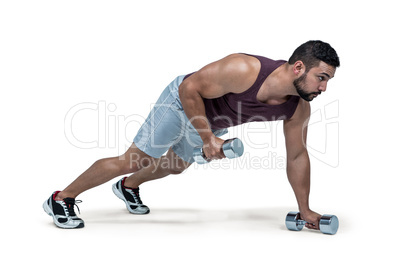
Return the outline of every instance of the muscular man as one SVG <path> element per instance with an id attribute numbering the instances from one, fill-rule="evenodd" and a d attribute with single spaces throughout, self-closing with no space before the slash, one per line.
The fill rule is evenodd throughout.
<path id="1" fill-rule="evenodd" d="M 320 41 L 309 41 L 298 47 L 288 61 L 280 60 L 275 61 L 264 57 L 245 54 L 233 54 L 207 65 L 196 72 L 185 76 L 180 76 L 173 80 L 163 92 L 134 139 L 132 146 L 121 156 L 98 160 L 87 170 L 62 191 L 55 191 L 43 205 L 45 212 L 52 216 L 55 224 L 62 228 L 84 228 L 84 221 L 76 216 L 74 209 L 75 198 L 81 193 L 121 175 L 132 174 L 119 180 L 112 188 L 117 197 L 124 201 L 129 212 L 135 214 L 147 214 L 151 210 L 141 202 L 138 188 L 142 183 L 164 177 L 171 174 L 180 174 L 194 162 L 192 155 L 193 147 L 202 146 L 207 160 L 217 160 L 225 157 L 222 151 L 223 140 L 219 137 L 227 132 L 227 128 L 241 124 L 256 121 L 284 120 L 284 133 L 286 141 L 287 161 L 287 175 L 296 197 L 301 217 L 307 222 L 306 227 L 318 230 L 320 215 L 310 209 L 309 203 L 310 181 L 310 162 L 306 147 L 307 125 L 310 114 L 310 106 L 309 102 L 326 90 L 328 81 L 334 77 L 335 71 L 340 64 L 336 51 L 327 43 Z"/>

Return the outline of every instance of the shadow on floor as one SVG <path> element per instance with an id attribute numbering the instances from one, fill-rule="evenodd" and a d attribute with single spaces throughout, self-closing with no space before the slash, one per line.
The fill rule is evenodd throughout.
<path id="1" fill-rule="evenodd" d="M 135 215 L 131 214 L 125 209 L 116 209 L 94 210 L 86 211 L 82 216 L 87 225 L 98 224 L 112 224 L 131 225 L 135 224 L 136 226 L 143 225 L 154 226 L 163 225 L 196 227 L 201 225 L 206 226 L 240 226 L 246 228 L 263 228 L 272 227 L 276 229 L 286 230 L 285 223 L 285 216 L 292 208 L 282 208 L 260 208 L 256 209 L 222 210 L 195 209 L 183 208 L 157 208 L 151 209 L 151 213 L 146 215 Z"/>

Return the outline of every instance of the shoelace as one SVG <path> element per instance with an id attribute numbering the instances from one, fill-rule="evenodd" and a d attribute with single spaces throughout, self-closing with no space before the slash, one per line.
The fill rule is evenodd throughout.
<path id="1" fill-rule="evenodd" d="M 142 203 L 139 192 L 139 188 L 135 188 L 137 189 L 132 189 L 135 195 L 134 198 L 138 204 L 142 204 Z"/>
<path id="2" fill-rule="evenodd" d="M 74 209 L 74 206 L 76 206 L 78 210 L 78 211 L 80 215 L 80 210 L 77 204 L 78 203 L 82 203 L 82 201 L 80 200 L 76 200 L 72 198 L 65 198 L 64 201 L 67 206 L 67 210 L 68 210 L 70 216 L 76 216 Z"/>

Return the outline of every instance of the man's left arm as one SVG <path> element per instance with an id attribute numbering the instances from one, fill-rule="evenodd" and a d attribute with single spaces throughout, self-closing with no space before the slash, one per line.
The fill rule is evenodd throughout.
<path id="1" fill-rule="evenodd" d="M 310 116 L 310 104 L 304 100 L 300 99 L 297 109 L 291 119 L 284 121 L 284 133 L 286 142 L 287 160 L 287 175 L 296 197 L 298 204 L 301 218 L 307 222 L 306 227 L 313 229 L 319 229 L 319 220 L 321 216 L 310 209 L 309 205 L 310 183 L 310 162 L 308 152 L 306 146 L 308 121 Z"/>

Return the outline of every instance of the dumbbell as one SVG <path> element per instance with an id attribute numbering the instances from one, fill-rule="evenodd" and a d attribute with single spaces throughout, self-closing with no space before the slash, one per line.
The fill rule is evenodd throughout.
<path id="1" fill-rule="evenodd" d="M 222 146 L 222 149 L 225 156 L 230 159 L 242 156 L 243 152 L 244 152 L 244 148 L 243 144 L 241 140 L 237 138 L 232 138 L 234 139 L 229 139 L 224 142 Z M 204 164 L 209 162 L 206 158 L 204 153 L 202 147 L 195 147 L 193 151 L 193 157 L 195 161 L 199 164 Z"/>
<path id="2" fill-rule="evenodd" d="M 337 217 L 334 215 L 323 214 L 319 222 L 320 231 L 325 234 L 329 234 L 334 235 L 337 231 L 339 226 L 339 222 Z M 304 225 L 308 222 L 300 219 L 300 213 L 298 212 L 289 212 L 286 217 L 285 223 L 288 230 L 299 231 L 303 229 Z"/>

